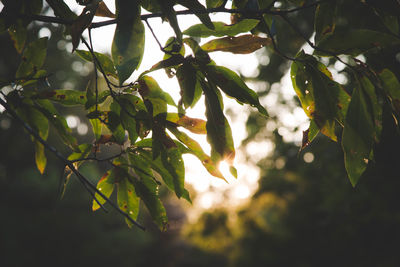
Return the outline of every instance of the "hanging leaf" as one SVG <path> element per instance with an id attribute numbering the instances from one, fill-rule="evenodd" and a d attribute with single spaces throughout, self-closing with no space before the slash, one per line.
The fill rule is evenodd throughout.
<path id="1" fill-rule="evenodd" d="M 99 71 L 103 70 L 105 74 L 111 76 L 115 78 L 118 78 L 115 67 L 111 59 L 106 55 L 101 53 L 95 52 L 94 53 L 97 59 L 101 65 L 101 68 L 96 62 L 96 67 Z M 76 50 L 76 53 L 83 59 L 92 63 L 94 59 L 93 60 L 92 54 L 88 51 L 80 50 Z"/>
<path id="2" fill-rule="evenodd" d="M 333 34 L 335 29 L 336 25 L 335 19 L 337 14 L 337 1 L 327 1 L 319 4 L 316 9 L 315 14 L 314 23 L 315 37 L 315 43 L 319 43 L 320 40 L 328 36 Z"/>
<path id="3" fill-rule="evenodd" d="M 389 96 L 394 110 L 396 111 L 399 116 L 400 114 L 400 84 L 397 78 L 390 70 L 386 69 L 384 69 L 379 73 L 379 77 L 383 85 L 383 88 L 388 96 Z"/>
<path id="4" fill-rule="evenodd" d="M 8 30 L 8 32 L 14 44 L 14 46 L 18 53 L 21 54 L 25 44 L 27 36 L 27 27 L 24 25 L 23 24 L 22 20 L 18 20 L 17 19 L 16 24 L 12 25 L 11 26 Z"/>
<path id="5" fill-rule="evenodd" d="M 162 12 L 164 17 L 166 18 L 173 29 L 176 35 L 178 42 L 181 43 L 182 41 L 182 33 L 179 27 L 177 19 L 176 13 L 173 7 L 175 1 L 171 0 L 156 0 L 156 1 Z"/>
<path id="6" fill-rule="evenodd" d="M 369 161 L 374 140 L 375 131 L 373 117 L 368 106 L 368 97 L 359 79 L 353 91 L 345 120 L 342 138 L 342 146 L 344 153 L 345 165 L 348 176 L 352 185 L 355 186 L 358 182 L 361 176 L 365 170 Z M 363 79 L 368 79 L 364 77 Z"/>
<path id="7" fill-rule="evenodd" d="M 110 106 L 110 110 L 111 110 L 108 114 L 108 123 L 107 125 L 110 130 L 112 133 L 115 140 L 118 144 L 123 144 L 125 140 L 125 130 L 122 125 L 121 123 L 120 114 L 121 108 L 117 102 L 113 101 Z"/>
<path id="8" fill-rule="evenodd" d="M 185 108 L 192 107 L 195 105 L 200 98 L 202 93 L 200 83 L 197 77 L 197 70 L 190 64 L 185 62 L 177 68 L 176 74 L 180 87 L 180 92 L 182 99 L 183 105 L 184 103 Z"/>
<path id="9" fill-rule="evenodd" d="M 234 98 L 238 101 L 242 103 L 246 103 L 257 108 L 260 113 L 265 116 L 268 116 L 268 114 L 264 107 L 259 103 L 258 95 L 246 85 L 240 77 L 234 72 L 225 67 L 213 65 L 207 65 L 207 76 L 225 93 L 229 96 Z"/>
<path id="10" fill-rule="evenodd" d="M 196 41 L 192 38 L 185 38 L 183 41 L 184 43 L 190 47 L 194 54 L 195 58 L 197 62 L 205 65 L 211 62 L 211 60 L 207 52 L 202 49 L 199 45 L 197 41 Z"/>
<path id="11" fill-rule="evenodd" d="M 153 179 L 143 176 L 141 180 L 134 180 L 134 185 L 137 192 L 141 199 L 144 203 L 153 219 L 158 226 L 160 230 L 165 230 L 168 222 L 168 220 L 165 208 L 162 203 L 159 197 L 159 191 L 157 183 Z"/>
<path id="12" fill-rule="evenodd" d="M 337 141 L 335 130 L 336 121 L 343 125 L 343 120 L 346 113 L 350 98 L 341 86 L 341 85 L 332 80 L 332 76 L 325 66 L 314 58 L 301 52 L 297 57 L 299 60 L 292 63 L 291 74 L 293 86 L 301 102 L 303 109 L 308 117 L 312 119 L 317 125 L 323 134 L 335 141 Z"/>
<path id="13" fill-rule="evenodd" d="M 100 1 L 96 11 L 95 16 L 105 17 L 112 18 L 116 18 L 115 14 L 112 13 L 104 2 L 105 1 Z"/>
<path id="14" fill-rule="evenodd" d="M 40 99 L 46 99 L 57 102 L 61 104 L 69 106 L 72 105 L 85 105 L 86 101 L 86 97 L 85 92 L 74 90 L 61 89 L 57 90 L 50 90 L 44 91 L 37 95 L 36 97 Z"/>
<path id="15" fill-rule="evenodd" d="M 107 171 L 99 181 L 97 184 L 96 188 L 108 198 L 110 198 L 111 195 L 114 189 L 116 169 L 112 169 L 108 171 Z M 101 207 L 100 206 L 97 202 L 98 201 L 99 203 L 103 205 L 106 201 L 106 200 L 102 198 L 99 194 L 95 193 L 95 198 L 98 200 L 93 199 L 92 205 L 92 209 L 93 211 L 97 210 Z"/>
<path id="16" fill-rule="evenodd" d="M 77 149 L 77 141 L 75 137 L 71 134 L 71 129 L 69 128 L 67 123 L 64 117 L 60 115 L 52 103 L 48 100 L 42 99 L 44 100 L 39 100 L 35 101 L 38 103 L 37 109 L 44 115 L 45 115 L 48 120 L 54 127 L 62 141 L 74 150 Z"/>
<path id="17" fill-rule="evenodd" d="M 121 106 L 120 117 L 123 128 L 128 131 L 129 138 L 132 145 L 134 144 L 138 137 L 136 121 L 136 116 L 137 112 L 135 108 L 135 103 L 139 103 L 140 99 L 138 97 L 131 95 L 124 95 L 120 97 L 119 98 L 119 103 Z"/>
<path id="18" fill-rule="evenodd" d="M 73 20 L 78 16 L 73 12 L 72 12 L 70 8 L 68 6 L 64 1 L 65 0 L 46 0 L 46 1 L 53 10 L 55 15 L 58 17 L 69 20 Z"/>
<path id="19" fill-rule="evenodd" d="M 207 133 L 207 140 L 211 146 L 211 157 L 214 162 L 218 162 L 222 159 L 226 159 L 230 162 L 233 162 L 234 157 L 235 153 L 231 129 L 229 124 L 223 113 L 223 108 L 222 97 L 218 93 L 217 89 L 211 82 L 205 83 L 207 82 L 203 81 L 201 83 L 205 95 L 206 115 L 207 121 L 206 125 Z"/>
<path id="20" fill-rule="evenodd" d="M 145 37 L 144 26 L 140 18 L 140 12 L 139 1 L 130 1 L 116 0 L 116 6 L 117 24 L 112 45 L 112 58 L 118 74 L 120 86 L 124 81 L 128 79 L 130 76 L 139 66 L 143 56 L 144 50 Z"/>
<path id="21" fill-rule="evenodd" d="M 79 16 L 75 19 L 70 27 L 70 30 L 73 48 L 72 47 L 72 52 L 74 52 L 76 48 L 77 48 L 80 42 L 80 39 L 84 30 L 91 24 L 97 8 L 97 5 L 90 8 L 85 8 Z"/>
<path id="22" fill-rule="evenodd" d="M 269 38 L 260 37 L 255 35 L 249 34 L 245 34 L 247 35 L 243 35 L 235 37 L 225 37 L 217 39 L 212 40 L 208 42 L 201 46 L 202 49 L 208 52 L 220 51 L 229 52 L 237 54 L 247 54 L 252 53 L 257 50 L 263 47 L 271 44 L 271 39 Z"/>
<path id="23" fill-rule="evenodd" d="M 194 133 L 199 134 L 206 134 L 206 121 L 202 120 L 203 119 L 192 118 L 181 114 L 175 113 L 168 113 L 166 119 L 166 120 L 175 124 L 178 126 L 181 126 Z"/>
<path id="24" fill-rule="evenodd" d="M 44 150 L 45 150 L 43 144 L 38 141 L 35 140 L 34 142 L 35 146 L 35 159 L 36 165 L 40 173 L 43 174 L 46 166 L 47 160 Z"/>
<path id="25" fill-rule="evenodd" d="M 149 76 L 143 76 L 138 80 L 139 86 L 139 92 L 143 99 L 149 99 L 153 105 L 153 117 L 161 113 L 165 113 L 167 110 L 167 104 L 174 106 L 176 105 L 172 97 L 167 93 L 162 90 L 158 84 L 155 79 Z"/>
<path id="26" fill-rule="evenodd" d="M 259 22 L 259 20 L 253 19 L 244 19 L 239 22 L 235 24 L 231 25 L 227 25 L 222 22 L 213 22 L 214 26 L 214 30 L 208 28 L 203 24 L 197 24 L 190 27 L 182 33 L 194 37 L 201 37 L 203 38 L 212 36 L 221 37 L 228 35 L 229 36 L 234 36 L 240 33 L 248 32 L 254 28 Z"/>
<path id="27" fill-rule="evenodd" d="M 187 8 L 192 11 L 196 12 L 195 14 L 206 27 L 212 30 L 214 29 L 214 26 L 209 16 L 209 14 L 205 13 L 206 9 L 205 7 L 196 0 L 177 0 L 177 3 Z"/>
<path id="28" fill-rule="evenodd" d="M 226 181 L 226 180 L 218 168 L 216 163 L 212 161 L 211 157 L 206 154 L 201 147 L 195 140 L 191 138 L 186 134 L 180 131 L 174 127 L 168 127 L 168 128 L 176 137 L 181 142 L 189 149 L 189 153 L 190 153 L 194 155 L 198 158 L 209 173 L 214 176 L 222 179 Z"/>
<path id="29" fill-rule="evenodd" d="M 129 176 L 128 177 L 120 179 L 118 183 L 117 184 L 117 202 L 120 209 L 128 214 L 131 219 L 136 220 L 138 216 L 139 212 L 139 204 L 140 200 L 136 193 L 134 185 L 132 184 L 128 178 Z M 128 220 L 126 218 L 126 222 L 130 228 L 133 224 Z"/>
<path id="30" fill-rule="evenodd" d="M 300 151 L 304 149 L 306 147 L 312 142 L 319 132 L 319 129 L 316 123 L 312 120 L 310 122 L 309 128 L 305 131 L 303 131 L 302 145 L 301 146 Z"/>
<path id="31" fill-rule="evenodd" d="M 22 55 L 22 60 L 17 70 L 16 74 L 16 78 L 23 78 L 36 73 L 42 66 L 46 57 L 46 53 L 47 43 L 48 38 L 44 37 L 36 40 L 28 44 Z"/>

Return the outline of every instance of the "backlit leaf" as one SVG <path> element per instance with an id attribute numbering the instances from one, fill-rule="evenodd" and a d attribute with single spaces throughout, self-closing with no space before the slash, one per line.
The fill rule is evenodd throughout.
<path id="1" fill-rule="evenodd" d="M 259 103 L 258 95 L 246 85 L 240 77 L 234 72 L 225 67 L 212 65 L 207 65 L 207 76 L 225 93 L 229 96 L 234 98 L 238 101 L 242 103 L 246 103 L 257 108 L 260 113 L 265 116 L 268 116 L 268 114 L 264 107 Z"/>
<path id="2" fill-rule="evenodd" d="M 106 17 L 110 18 L 114 18 L 116 17 L 108 8 L 104 2 L 105 1 L 100 1 L 96 11 L 95 16 Z"/>
<path id="3" fill-rule="evenodd" d="M 35 159 L 36 165 L 40 173 L 43 174 L 46 166 L 47 160 L 44 150 L 45 150 L 43 144 L 38 141 L 35 140 L 34 142 L 35 146 Z"/>
<path id="4" fill-rule="evenodd" d="M 211 146 L 211 157 L 214 162 L 218 162 L 222 159 L 226 159 L 230 162 L 234 162 L 233 161 L 235 154 L 231 128 L 226 118 L 223 113 L 223 108 L 222 97 L 218 93 L 217 89 L 212 83 L 208 82 L 202 81 L 202 86 L 205 96 L 206 113 L 207 121 L 206 125 L 207 133 L 207 140 Z"/>
<path id="5" fill-rule="evenodd" d="M 109 75 L 113 77 L 117 78 L 117 75 L 116 70 L 112 61 L 107 55 L 101 53 L 95 52 L 94 53 L 97 59 L 101 65 L 101 68 L 96 64 L 97 69 L 100 70 L 102 69 L 106 75 Z M 80 50 L 76 50 L 76 53 L 83 59 L 90 62 L 93 62 L 93 59 L 92 54 L 88 51 Z"/>
<path id="6" fill-rule="evenodd" d="M 108 198 L 110 197 L 114 189 L 115 179 L 115 169 L 110 169 L 112 170 L 107 171 L 99 181 L 97 184 L 96 188 Z M 100 208 L 100 206 L 97 202 L 97 201 L 93 199 L 92 206 L 92 210 L 94 211 Z M 95 198 L 103 205 L 106 201 L 106 200 L 102 198 L 99 194 L 95 193 Z"/>
<path id="7" fill-rule="evenodd" d="M 191 138 L 186 134 L 180 131 L 174 127 L 169 127 L 168 129 L 175 135 L 178 140 L 184 144 L 189 150 L 189 152 L 197 157 L 210 174 L 214 176 L 222 179 L 226 181 L 226 180 L 218 168 L 217 163 L 213 162 L 210 156 L 209 156 L 205 153 L 201 147 L 195 140 Z"/>
<path id="8" fill-rule="evenodd" d="M 138 68 L 143 56 L 145 39 L 144 26 L 140 18 L 140 12 L 139 1 L 130 1 L 116 0 L 116 6 L 117 24 L 112 45 L 112 57 L 114 64 L 116 67 L 119 79 L 119 83 L 122 85 L 125 80 L 129 78 L 133 71 Z"/>
<path id="9" fill-rule="evenodd" d="M 117 184 L 117 202 L 120 209 L 125 212 L 134 220 L 136 220 L 138 216 L 139 212 L 139 204 L 140 200 L 136 193 L 134 185 L 131 182 L 128 178 L 129 177 L 123 178 L 121 176 L 121 178 Z M 126 220 L 128 226 L 131 226 L 130 220 Z"/>
<path id="10" fill-rule="evenodd" d="M 180 92 L 182 99 L 183 105 L 184 103 L 185 108 L 192 107 L 195 105 L 200 98 L 202 93 L 200 83 L 197 77 L 197 70 L 190 64 L 185 62 L 181 66 L 177 68 L 176 74 L 180 87 Z"/>
<path id="11" fill-rule="evenodd" d="M 252 53 L 257 50 L 272 43 L 270 38 L 259 37 L 255 35 L 249 34 L 245 34 L 247 35 L 243 35 L 235 37 L 224 37 L 219 39 L 215 39 L 208 42 L 201 46 L 203 50 L 208 52 L 219 51 L 229 52 L 237 54 L 247 54 Z"/>
<path id="12" fill-rule="evenodd" d="M 16 75 L 17 78 L 23 78 L 35 73 L 40 70 L 43 64 L 46 57 L 47 39 L 49 38 L 45 37 L 36 40 L 28 44 L 24 51 L 22 55 L 22 60 L 17 70 Z"/>
<path id="13" fill-rule="evenodd" d="M 165 208 L 161 201 L 159 197 L 159 191 L 157 183 L 152 179 L 143 177 L 140 181 L 135 179 L 134 185 L 137 192 L 141 199 L 144 203 L 153 219 L 158 226 L 160 230 L 165 230 L 168 222 L 168 220 Z"/>
<path id="14" fill-rule="evenodd" d="M 166 119 L 166 120 L 175 124 L 178 126 L 181 126 L 196 134 L 206 134 L 206 121 L 196 118 L 192 118 L 181 114 L 175 113 L 168 113 Z"/>
<path id="15" fill-rule="evenodd" d="M 336 121 L 342 125 L 346 112 L 350 98 L 344 90 L 341 85 L 332 80 L 332 76 L 325 66 L 314 58 L 301 52 L 298 56 L 300 60 L 292 63 L 291 72 L 292 82 L 296 93 L 300 100 L 303 109 L 308 117 L 312 119 L 317 125 L 323 134 L 331 138 L 332 140 L 337 141 L 335 130 Z"/>
<path id="16" fill-rule="evenodd" d="M 346 170 L 352 185 L 355 186 L 358 182 L 362 174 L 365 170 L 369 161 L 374 140 L 375 131 L 374 126 L 373 116 L 370 114 L 368 104 L 368 97 L 359 81 L 354 89 L 352 95 L 345 120 L 342 138 L 342 147 L 344 152 L 345 164 Z"/>
<path id="17" fill-rule="evenodd" d="M 86 96 L 85 92 L 75 90 L 59 89 L 57 90 L 51 90 L 45 91 L 40 93 L 37 97 L 42 99 L 46 99 L 57 102 L 61 104 L 69 106 L 72 105 L 85 105 L 86 101 Z"/>

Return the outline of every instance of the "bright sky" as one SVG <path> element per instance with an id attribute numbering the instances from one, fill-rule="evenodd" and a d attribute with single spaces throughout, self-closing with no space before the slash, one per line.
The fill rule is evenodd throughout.
<path id="1" fill-rule="evenodd" d="M 203 208 L 231 205 L 236 205 L 244 203 L 256 189 L 259 177 L 259 169 L 253 164 L 264 157 L 273 150 L 274 146 L 272 142 L 264 138 L 262 141 L 250 143 L 243 152 L 252 157 L 252 162 L 246 162 L 245 156 L 241 150 L 237 150 L 235 164 L 238 171 L 238 179 L 234 178 L 230 175 L 227 164 L 222 163 L 220 169 L 226 176 L 229 183 L 223 181 L 208 174 L 208 173 L 196 157 L 189 155 L 184 155 L 186 170 L 186 182 L 191 184 L 197 190 L 197 197 L 194 205 Z M 273 112 L 280 116 L 285 127 L 279 128 L 279 133 L 288 141 L 301 142 L 301 131 L 307 128 L 306 118 L 303 111 L 299 108 L 295 109 L 293 113 L 289 113 L 288 107 L 282 106 L 276 106 L 277 97 L 279 93 L 288 101 L 292 99 L 294 94 L 288 73 L 282 80 L 281 84 L 273 84 L 269 95 L 259 100 L 271 114 L 270 106 L 277 107 Z M 210 56 L 218 65 L 222 65 L 239 72 L 248 77 L 256 77 L 258 73 L 257 66 L 259 62 L 267 63 L 269 59 L 265 54 L 257 57 L 255 53 L 247 55 L 235 55 L 230 53 L 214 52 Z M 235 145 L 237 148 L 246 136 L 245 123 L 250 110 L 250 106 L 242 106 L 232 99 L 224 98 L 225 109 L 230 108 L 235 112 L 234 117 L 227 116 L 232 128 Z M 163 58 L 164 54 L 159 48 L 146 25 L 146 40 L 144 57 L 139 70 L 135 71 L 129 81 L 134 81 L 140 73 L 148 69 Z M 92 34 L 95 51 L 110 53 L 112 40 L 114 34 L 115 24 L 92 30 Z M 149 74 L 157 80 L 161 87 L 178 100 L 179 96 L 179 87 L 175 78 L 169 79 L 163 70 Z M 164 45 L 168 38 L 174 35 L 168 23 L 162 23 L 160 18 L 149 19 L 149 21 L 159 40 Z M 183 30 L 194 24 L 201 23 L 196 16 L 185 15 L 178 17 L 180 27 Z M 87 124 L 81 123 L 77 117 L 69 116 L 66 120 L 71 127 L 77 128 L 78 133 L 85 134 L 88 130 Z M 205 118 L 205 112 L 204 101 L 200 100 L 195 108 L 187 112 L 189 117 Z M 205 152 L 209 153 L 210 149 L 205 136 L 192 135 L 202 146 Z M 230 14 L 213 14 L 212 20 L 230 23 Z M 82 8 L 73 0 L 64 0 L 78 15 Z M 103 0 L 113 13 L 115 9 L 114 0 Z M 52 33 L 45 27 L 38 35 L 47 36 Z M 248 83 L 249 87 L 255 89 L 263 85 L 259 83 Z M 300 125 L 300 130 L 294 134 L 288 130 Z M 95 17 L 94 21 L 100 21 L 104 18 Z M 82 44 L 78 49 L 86 49 Z M 77 68 L 83 70 L 82 66 L 74 66 Z M 271 124 L 266 128 L 274 128 Z M 84 34 L 87 38 L 87 30 Z M 71 47 L 65 48 L 70 51 Z"/>

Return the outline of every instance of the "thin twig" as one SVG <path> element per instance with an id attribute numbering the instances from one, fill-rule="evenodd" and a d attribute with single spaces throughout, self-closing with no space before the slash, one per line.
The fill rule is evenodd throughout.
<path id="1" fill-rule="evenodd" d="M 37 132 L 20 117 L 16 113 L 8 104 L 8 103 L 0 97 L 0 103 L 11 116 L 23 125 L 24 128 L 38 141 L 48 150 L 50 151 L 67 166 L 68 166 L 73 173 L 89 188 L 94 191 L 110 204 L 112 207 L 125 217 L 131 222 L 138 227 L 143 230 L 145 230 L 145 228 L 130 217 L 127 213 L 123 211 L 112 201 L 99 190 L 97 189 L 95 185 L 91 183 L 88 179 L 77 170 L 72 162 L 66 158 L 54 147 L 49 144 L 42 138 L 40 136 Z"/>

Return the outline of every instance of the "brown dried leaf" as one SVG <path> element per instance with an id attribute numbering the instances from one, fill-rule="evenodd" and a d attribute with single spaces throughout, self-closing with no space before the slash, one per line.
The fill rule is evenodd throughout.
<path id="1" fill-rule="evenodd" d="M 95 16 L 105 17 L 112 18 L 116 18 L 115 14 L 111 12 L 104 2 L 102 1 L 101 1 L 96 11 Z"/>

